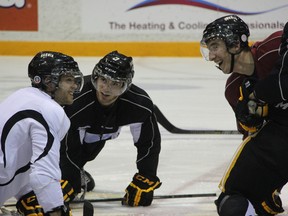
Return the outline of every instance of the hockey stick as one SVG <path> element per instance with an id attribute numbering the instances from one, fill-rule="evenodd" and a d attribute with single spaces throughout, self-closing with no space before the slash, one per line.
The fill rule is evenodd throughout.
<path id="1" fill-rule="evenodd" d="M 162 195 L 154 196 L 153 199 L 167 199 L 184 198 L 193 198 L 210 197 L 214 197 L 218 195 L 215 193 L 201 193 L 199 194 L 185 194 L 167 195 Z M 103 202 L 104 202 L 122 201 L 123 197 L 120 198 L 108 198 L 94 199 L 76 200 L 75 200 L 70 203 L 76 203 L 74 204 L 80 203 L 84 203 L 83 210 L 89 211 L 91 212 L 91 205 L 88 203 Z M 12 204 L 4 204 L 4 207 L 9 207 L 16 206 L 16 204 L 14 203 Z M 90 210 L 88 210 L 89 208 Z"/>
<path id="2" fill-rule="evenodd" d="M 154 103 L 154 112 L 157 118 L 158 123 L 164 127 L 165 129 L 171 133 L 180 134 L 239 134 L 239 132 L 235 130 L 196 130 L 182 129 L 175 126 L 169 121 L 168 120 L 156 105 Z"/>
<path id="3" fill-rule="evenodd" d="M 187 194 L 169 195 L 164 195 L 154 196 L 153 199 L 167 199 L 184 198 L 193 198 L 208 197 L 212 197 L 216 196 L 216 193 L 205 193 L 203 194 Z M 117 201 L 121 201 L 123 200 L 123 196 L 122 198 L 113 198 L 99 199 L 95 199 L 77 200 L 71 202 L 74 203 L 83 203 L 85 201 L 92 202 L 90 203 L 99 202 L 108 202 Z"/>
<path id="4" fill-rule="evenodd" d="M 83 216 L 93 216 L 94 214 L 94 208 L 91 202 L 90 202 L 86 200 L 85 199 L 83 206 Z"/>

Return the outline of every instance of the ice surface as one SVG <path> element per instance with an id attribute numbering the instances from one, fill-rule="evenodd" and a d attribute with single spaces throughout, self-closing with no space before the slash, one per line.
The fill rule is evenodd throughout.
<path id="1" fill-rule="evenodd" d="M 203 129 L 236 130 L 233 112 L 224 98 L 224 87 L 227 76 L 213 66 L 201 58 L 142 58 L 134 58 L 135 71 L 134 84 L 144 88 L 167 118 L 177 127 L 189 129 Z M 218 184 L 227 165 L 241 141 L 241 135 L 189 135 L 171 134 L 160 126 L 162 137 L 162 148 L 159 165 L 158 175 L 163 183 L 161 187 L 155 191 L 155 195 L 215 193 L 219 193 Z M 86 195 L 90 198 L 109 198 L 122 197 L 126 188 L 135 172 L 137 172 L 135 164 L 136 156 L 136 149 L 133 145 L 132 138 L 128 128 L 124 128 L 118 139 L 109 141 L 98 157 L 94 161 L 87 164 L 86 168 L 95 179 L 96 187 L 92 193 Z M 215 197 L 198 198 L 156 199 L 150 207 L 140 207 L 134 208 L 121 206 L 120 202 L 112 202 L 94 203 L 95 215 L 108 216 L 148 216 L 153 215 L 162 216 L 212 216 L 217 215 L 214 203 Z M 16 89 L 31 85 L 27 76 L 27 65 L 32 57 L 11 57 L 1 56 L 0 61 L 1 68 L 0 77 L 0 101 Z M 79 64 L 80 68 L 84 74 L 90 74 L 99 57 L 74 57 Z M 73 205 L 74 216 L 82 215 L 81 204 Z M 282 199 L 285 207 L 288 210 L 287 191 L 284 187 Z"/>

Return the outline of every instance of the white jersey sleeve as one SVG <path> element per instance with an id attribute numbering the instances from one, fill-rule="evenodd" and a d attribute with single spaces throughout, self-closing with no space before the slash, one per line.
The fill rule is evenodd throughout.
<path id="1" fill-rule="evenodd" d="M 1 146 L 0 157 L 0 182 L 6 187 L 8 187 L 11 194 L 13 196 L 18 193 L 21 189 L 9 188 L 17 180 L 19 170 L 26 170 L 28 178 L 22 178 L 28 183 L 24 186 L 30 185 L 34 191 L 40 204 L 45 211 L 49 211 L 58 206 L 63 205 L 63 196 L 60 184 L 61 172 L 59 165 L 60 155 L 60 143 L 70 126 L 70 121 L 66 115 L 62 107 L 58 104 L 48 95 L 36 88 L 31 87 L 17 91 L 0 104 L 0 109 L 1 115 L 0 120 L 1 138 L 3 142 Z M 24 176 L 22 172 L 21 178 Z"/>

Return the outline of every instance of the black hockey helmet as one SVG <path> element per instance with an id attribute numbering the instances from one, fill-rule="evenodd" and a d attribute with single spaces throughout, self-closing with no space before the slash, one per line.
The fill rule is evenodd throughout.
<path id="1" fill-rule="evenodd" d="M 217 19 L 206 26 L 205 30 L 203 32 L 203 36 L 201 41 L 201 45 L 206 46 L 207 42 L 211 40 L 212 39 L 218 38 L 222 39 L 225 43 L 227 47 L 231 47 L 239 43 L 241 48 L 248 47 L 248 38 L 250 35 L 249 28 L 247 24 L 240 18 L 236 15 L 228 15 Z"/>
<path id="2" fill-rule="evenodd" d="M 99 76 L 107 78 L 114 81 L 121 82 L 119 81 L 124 82 L 125 86 L 123 87 L 124 91 L 123 92 L 128 89 L 132 82 L 132 80 L 134 76 L 134 70 L 133 61 L 132 57 L 129 57 L 116 51 L 114 51 L 109 53 L 100 60 L 95 66 L 92 72 L 91 81 L 97 90 L 97 86 L 95 86 L 96 82 L 95 83 L 96 80 Z"/>
<path id="3" fill-rule="evenodd" d="M 62 53 L 50 51 L 44 51 L 37 53 L 34 57 L 30 62 L 28 66 L 28 75 L 31 80 L 31 86 L 41 89 L 45 91 L 47 87 L 47 84 L 52 83 L 55 85 L 55 91 L 58 86 L 60 79 L 62 75 L 70 74 L 74 77 L 78 87 L 75 92 L 81 91 L 83 84 L 83 75 L 79 69 L 77 62 L 70 56 L 66 55 Z"/>

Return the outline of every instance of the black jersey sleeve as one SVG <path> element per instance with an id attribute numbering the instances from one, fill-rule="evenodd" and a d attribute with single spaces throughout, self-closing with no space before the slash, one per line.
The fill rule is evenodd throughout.
<path id="1" fill-rule="evenodd" d="M 288 52 L 286 52 L 283 56 L 283 57 L 275 67 L 273 70 L 273 73 L 269 76 L 257 83 L 254 90 L 254 95 L 255 93 L 256 98 L 270 104 L 277 103 L 288 100 Z"/>
<path id="2" fill-rule="evenodd" d="M 137 86 L 132 85 L 129 91 L 125 96 L 121 98 L 122 103 L 126 113 L 125 121 L 128 121 L 124 125 L 130 125 L 130 130 L 132 134 L 134 143 L 137 149 L 137 158 L 136 162 L 138 171 L 142 174 L 148 176 L 157 176 L 157 171 L 159 156 L 161 148 L 161 137 L 156 117 L 154 113 L 153 103 L 147 92 Z"/>
<path id="3" fill-rule="evenodd" d="M 141 131 L 139 139 L 135 144 L 137 148 L 137 167 L 140 173 L 152 176 L 157 176 L 157 170 L 159 158 L 159 155 L 161 147 L 161 138 L 156 118 L 153 112 L 152 112 L 150 116 L 144 121 L 141 127 Z"/>

